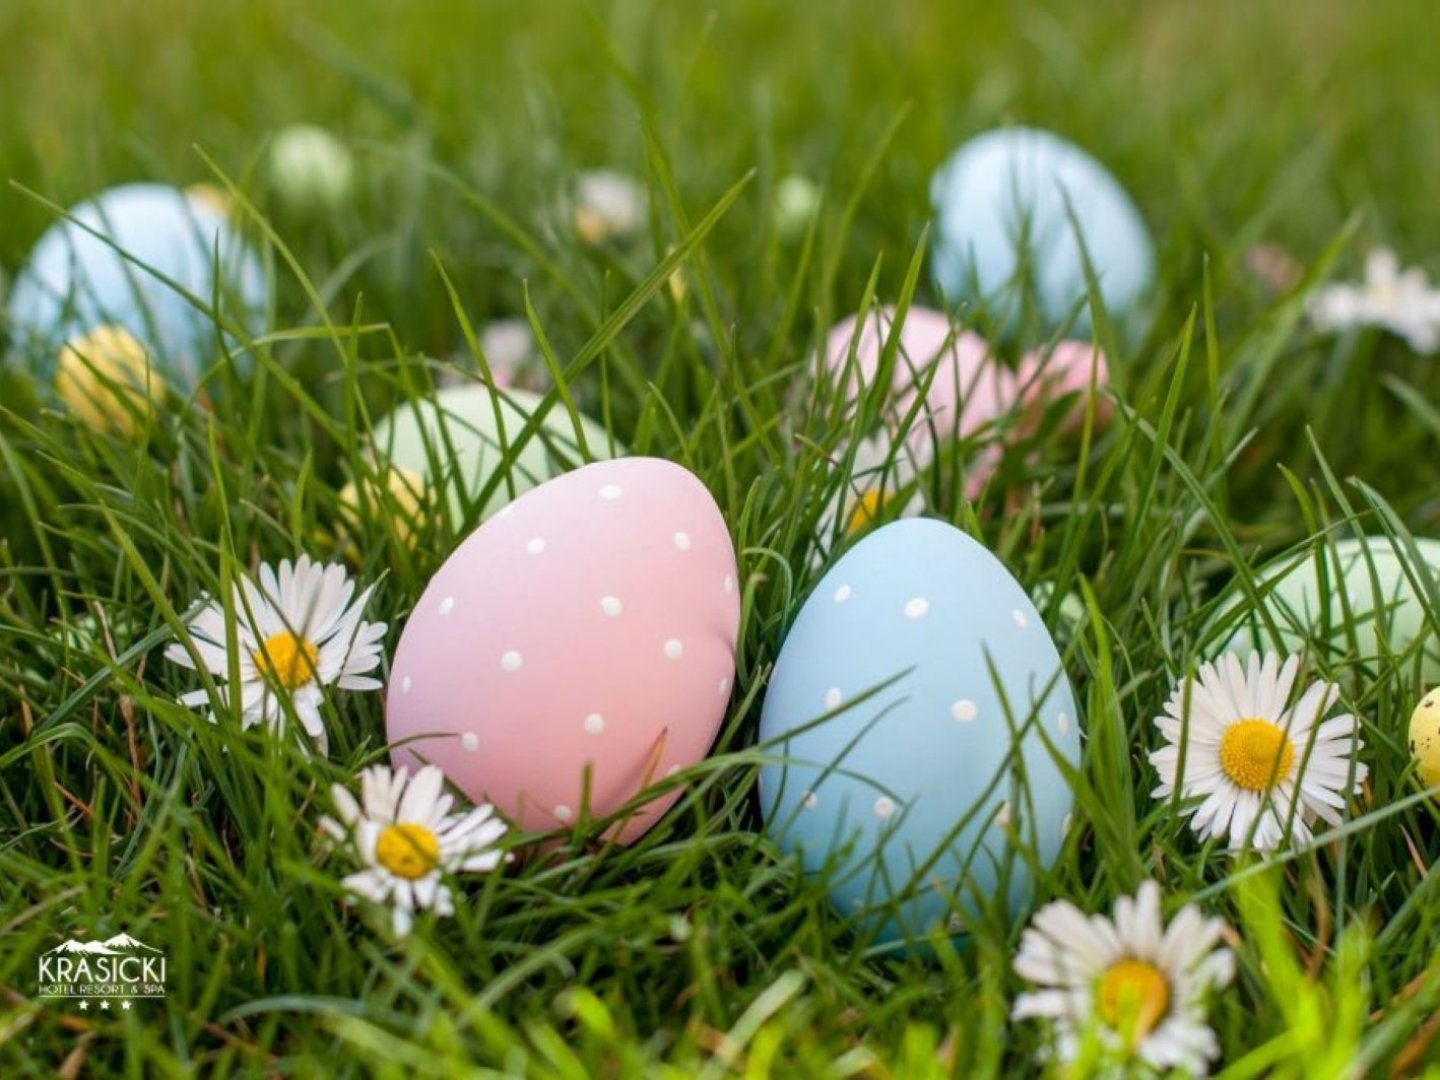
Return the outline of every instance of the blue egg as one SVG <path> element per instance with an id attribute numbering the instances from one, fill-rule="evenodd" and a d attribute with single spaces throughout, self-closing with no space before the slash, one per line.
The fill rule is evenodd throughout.
<path id="1" fill-rule="evenodd" d="M 1026 128 L 1009 128 L 986 133 L 963 144 L 933 177 L 930 195 L 937 215 L 932 269 L 936 283 L 950 301 L 982 298 L 1002 322 L 1012 321 L 1018 312 L 1017 272 L 1022 252 L 1030 251 L 1028 263 L 1039 311 L 1051 326 L 1060 324 L 1088 296 L 1081 253 L 1070 211 L 1078 224 L 1108 312 L 1118 319 L 1135 310 L 1151 289 L 1156 259 L 1151 237 L 1135 205 L 1120 184 L 1096 160 L 1075 145 L 1048 132 Z M 1091 329 L 1090 311 L 1085 303 L 1072 327 L 1081 336 Z"/>
<path id="2" fill-rule="evenodd" d="M 840 558 L 804 604 L 779 654 L 763 707 L 759 732 L 772 760 L 760 772 L 761 807 L 767 830 L 784 849 L 798 854 L 807 873 L 825 873 L 836 910 L 899 947 L 923 941 L 936 925 L 961 935 L 979 897 L 1017 909 L 1033 893 L 1032 865 L 1050 866 L 1059 851 L 1074 799 L 1058 760 L 1078 769 L 1080 748 L 1076 706 L 1056 646 L 1029 597 L 996 557 L 965 533 L 932 519 L 906 519 L 881 527 Z"/>
<path id="3" fill-rule="evenodd" d="M 157 184 L 131 184 L 113 188 L 69 211 L 73 220 L 58 221 L 42 235 L 14 284 L 7 306 L 12 346 L 44 376 L 53 371 L 54 359 L 65 342 L 106 324 L 121 326 L 153 352 L 156 363 L 185 387 L 193 387 L 218 358 L 221 347 L 212 306 L 218 294 L 221 312 L 258 334 L 266 303 L 265 277 L 259 260 L 214 206 L 176 189 Z"/>

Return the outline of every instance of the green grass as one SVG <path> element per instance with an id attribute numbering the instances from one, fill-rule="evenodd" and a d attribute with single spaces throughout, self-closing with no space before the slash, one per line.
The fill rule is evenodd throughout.
<path id="1" fill-rule="evenodd" d="M 1083 445 L 1045 425 L 971 505 L 954 452 L 925 481 L 930 512 L 976 533 L 1031 587 L 1085 598 L 1088 617 L 1062 640 L 1087 732 L 1075 829 L 1038 893 L 1100 911 L 1148 875 L 1233 924 L 1241 974 L 1212 1010 L 1230 1076 L 1386 1075 L 1440 1059 L 1430 1019 L 1440 1005 L 1437 808 L 1413 784 L 1403 733 L 1420 691 L 1412 656 L 1313 652 L 1310 670 L 1336 678 L 1362 723 L 1371 780 L 1349 823 L 1316 849 L 1258 865 L 1197 844 L 1170 805 L 1151 801 L 1153 720 L 1176 678 L 1206 653 L 1218 592 L 1274 552 L 1351 534 L 1433 535 L 1440 519 L 1440 369 L 1378 333 L 1319 338 L 1303 325 L 1301 292 L 1273 295 L 1245 269 L 1253 244 L 1282 244 L 1311 271 L 1353 272 L 1371 241 L 1440 270 L 1440 77 L 1427 1 L 1158 5 L 894 3 L 340 3 L 231 2 L 24 0 L 0 8 L 0 229 L 0 266 L 12 276 L 52 210 L 127 178 L 230 179 L 254 204 L 249 222 L 280 282 L 274 331 L 253 346 L 261 371 L 214 406 L 165 411 L 140 447 L 79 429 L 18 369 L 0 375 L 0 1058 L 4 1076 L 182 1074 L 927 1077 L 1031 1074 L 1038 1030 L 1005 1022 L 1017 984 L 1008 966 L 1024 920 L 983 922 L 964 949 L 900 960 L 858 937 L 758 829 L 755 734 L 767 670 L 811 585 L 814 527 L 833 485 L 821 458 L 855 433 L 807 384 L 806 359 L 829 324 L 870 300 L 933 302 L 922 260 L 928 175 L 962 137 L 1012 119 L 1075 137 L 1116 170 L 1142 207 L 1162 250 L 1158 314 L 1146 340 L 1111 348 L 1118 420 Z M 477 372 L 466 326 L 528 310 L 550 344 L 563 393 L 634 451 L 681 461 L 708 483 L 733 530 L 745 585 L 737 690 L 716 755 L 690 772 L 679 807 L 638 845 L 616 850 L 581 828 L 552 853 L 469 885 L 456 915 L 394 945 L 379 922 L 341 903 L 342 860 L 321 858 L 313 829 L 330 787 L 384 752 L 379 695 L 335 698 L 331 761 L 205 723 L 173 701 L 194 679 L 159 656 L 195 597 L 262 559 L 339 555 L 337 490 L 359 469 L 368 424 L 448 371 Z M 87 1016 L 34 999 L 34 958 L 66 936 L 123 931 L 168 950 L 169 998 L 122 1017 Z M 297 119 L 323 122 L 354 143 L 362 172 L 356 204 L 328 220 L 286 218 L 258 168 L 268 132 Z M 575 169 L 605 164 L 644 176 L 654 203 L 647 235 L 633 245 L 587 252 L 556 226 L 554 204 Z M 412 547 L 373 514 L 353 540 L 393 642 L 429 575 L 475 521 L 444 522 Z M 824 183 L 827 197 L 812 237 L 784 242 L 769 225 L 774 184 L 792 170 Z M 1005 347 L 1016 356 L 1047 336 L 1023 324 Z M 1438 630 L 1440 590 L 1415 567 Z M 664 284 L 679 264 L 690 288 L 679 301 Z"/>

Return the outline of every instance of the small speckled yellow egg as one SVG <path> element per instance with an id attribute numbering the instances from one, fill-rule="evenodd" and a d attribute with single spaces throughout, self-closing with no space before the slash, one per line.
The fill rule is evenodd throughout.
<path id="1" fill-rule="evenodd" d="M 361 533 L 366 516 L 377 514 L 384 518 L 398 540 L 406 545 L 411 543 L 424 516 L 429 496 L 425 479 L 413 470 L 400 466 L 385 466 L 381 475 L 358 483 L 353 479 L 337 494 L 342 525 L 353 537 Z M 352 543 L 346 555 L 358 563 L 359 553 Z"/>
<path id="2" fill-rule="evenodd" d="M 155 370 L 145 347 L 124 328 L 106 324 L 67 342 L 60 352 L 56 363 L 55 389 L 58 396 L 73 413 L 94 431 L 115 433 L 128 437 L 137 434 L 140 428 L 138 421 L 151 415 L 154 403 L 163 395 L 163 381 Z"/>
<path id="3" fill-rule="evenodd" d="M 1431 689 L 1413 711 L 1409 723 L 1408 744 L 1411 754 L 1418 766 L 1418 774 L 1423 784 L 1428 787 L 1440 786 L 1440 689 Z"/>

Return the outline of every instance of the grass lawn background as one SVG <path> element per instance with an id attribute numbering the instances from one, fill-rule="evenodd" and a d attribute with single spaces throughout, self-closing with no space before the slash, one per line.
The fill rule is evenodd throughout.
<path id="1" fill-rule="evenodd" d="M 279 300 L 258 377 L 202 409 L 162 416 L 143 449 L 78 429 L 15 370 L 0 375 L 0 1055 L 4 1076 L 49 1075 L 63 1062 L 95 1074 L 252 1073 L 593 1076 L 973 1076 L 1031 1073 L 1038 1031 L 1006 1024 L 1020 919 L 993 917 L 962 948 L 922 961 L 875 955 L 757 831 L 754 737 L 765 673 L 809 587 L 813 528 L 833 487 L 819 453 L 854 435 L 833 412 L 795 406 L 809 352 L 831 323 L 871 298 L 933 302 L 923 248 L 929 174 L 961 139 L 1007 120 L 1048 127 L 1083 144 L 1123 180 L 1155 232 L 1162 267 L 1154 327 L 1134 342 L 1104 330 L 1122 407 L 1112 429 L 1082 448 L 1047 426 L 970 505 L 950 457 L 929 482 L 930 511 L 982 536 L 1026 585 L 1088 591 L 1089 616 L 1065 651 L 1088 735 L 1075 829 L 1040 891 L 1100 911 L 1148 875 L 1233 923 L 1241 973 L 1211 1013 L 1232 1075 L 1339 1076 L 1346 1063 L 1379 1076 L 1437 1058 L 1437 811 L 1412 785 L 1403 731 L 1421 686 L 1412 657 L 1312 656 L 1363 719 L 1369 790 L 1336 842 L 1261 869 L 1199 846 L 1170 806 L 1151 802 L 1153 721 L 1173 681 L 1213 644 L 1202 632 L 1218 589 L 1268 555 L 1328 534 L 1440 534 L 1440 370 L 1377 332 L 1322 338 L 1306 328 L 1300 292 L 1274 293 L 1247 268 L 1255 244 L 1281 245 L 1311 273 L 1357 274 L 1364 248 L 1382 242 L 1435 271 L 1440 242 L 1440 18 L 1425 0 L 1245 4 L 677 3 L 219 2 L 57 0 L 0 4 L 0 179 L 0 268 L 11 278 L 53 211 L 126 179 L 231 180 L 270 228 Z M 226 569 L 299 553 L 338 558 L 336 492 L 357 469 L 366 425 L 452 365 L 475 371 L 465 325 L 522 313 L 529 302 L 569 393 L 635 451 L 679 460 L 705 478 L 733 527 L 746 588 L 737 692 L 719 747 L 665 823 L 630 850 L 605 849 L 582 830 L 555 857 L 476 882 L 452 921 L 423 924 L 402 946 L 341 903 L 342 862 L 319 857 L 313 828 L 330 786 L 381 754 L 384 721 L 378 695 L 335 698 L 329 763 L 262 737 L 233 738 L 173 703 L 192 680 L 158 655 L 188 607 Z M 170 996 L 122 1018 L 92 1019 L 33 1000 L 35 956 L 67 936 L 123 931 L 168 951 Z M 267 134 L 293 121 L 321 122 L 355 145 L 362 179 L 355 205 L 331 220 L 293 219 L 275 209 L 259 166 Z M 588 252 L 560 226 L 554 205 L 579 168 L 631 170 L 652 189 L 650 234 L 633 245 Z M 376 519 L 355 539 L 362 579 L 384 579 L 370 613 L 398 630 L 428 576 L 473 522 L 438 527 L 412 548 Z M 793 170 L 825 184 L 826 200 L 811 240 L 783 241 L 769 225 L 775 182 Z M 1048 340 L 1026 321 L 1004 343 L 1011 356 Z M 665 288 L 673 264 L 684 268 L 684 296 Z"/>

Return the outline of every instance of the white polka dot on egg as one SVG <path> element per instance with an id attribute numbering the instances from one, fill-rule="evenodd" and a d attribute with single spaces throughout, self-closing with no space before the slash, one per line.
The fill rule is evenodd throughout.
<path id="1" fill-rule="evenodd" d="M 994 818 L 994 824 L 1001 828 L 1007 827 L 1011 821 L 1011 804 L 1007 801 L 1001 805 Z"/>
<path id="2" fill-rule="evenodd" d="M 682 658 L 684 650 L 683 643 L 678 639 L 668 639 L 664 644 L 663 648 L 664 654 L 669 660 L 678 660 Z"/>
<path id="3" fill-rule="evenodd" d="M 1070 727 L 1070 719 L 1067 713 L 1062 711 L 1057 715 L 1057 725 L 1059 732 L 1062 736 L 1068 734 Z"/>
<path id="4" fill-rule="evenodd" d="M 407 676 L 400 681 L 400 692 L 403 694 L 409 694 L 412 688 L 413 684 L 411 677 Z"/>
<path id="5" fill-rule="evenodd" d="M 723 677 L 718 681 L 717 690 L 719 696 L 725 696 L 729 693 L 730 687 L 730 681 L 728 677 Z"/>
<path id="6" fill-rule="evenodd" d="M 619 499 L 622 493 L 620 488 L 616 485 L 610 484 L 601 487 L 599 490 L 599 496 L 606 501 L 614 501 Z"/>
<path id="7" fill-rule="evenodd" d="M 824 696 L 824 704 L 827 710 L 833 710 L 842 704 L 843 696 L 841 690 L 837 688 L 832 688 L 827 690 Z"/>
<path id="8" fill-rule="evenodd" d="M 883 820 L 889 818 L 894 814 L 895 806 L 894 800 L 887 796 L 881 796 L 875 800 L 873 808 L 876 817 Z"/>
<path id="9" fill-rule="evenodd" d="M 554 807 L 553 814 L 556 819 L 561 822 L 567 823 L 571 821 L 573 817 L 573 811 L 567 804 L 559 804 Z"/>
<path id="10" fill-rule="evenodd" d="M 730 575 L 726 575 L 723 580 L 722 584 L 724 591 L 728 594 L 733 593 L 735 586 L 734 578 Z"/>
<path id="11" fill-rule="evenodd" d="M 1021 609 L 1015 609 L 1012 613 L 1012 618 L 1016 626 L 1021 629 L 1026 629 L 1029 625 L 1029 620 L 1027 615 Z"/>
<path id="12" fill-rule="evenodd" d="M 683 531 L 677 531 L 673 536 L 673 543 L 676 549 L 683 552 L 691 549 L 691 540 L 689 534 Z"/>
<path id="13" fill-rule="evenodd" d="M 805 793 L 802 799 L 802 805 L 805 810 L 813 810 L 817 808 L 819 804 L 819 800 L 818 796 L 815 792 L 811 791 Z"/>
<path id="14" fill-rule="evenodd" d="M 523 662 L 522 655 L 517 651 L 511 650 L 504 653 L 501 658 L 501 666 L 504 671 L 508 673 L 513 673 L 519 670 Z"/>
<path id="15" fill-rule="evenodd" d="M 451 614 L 455 607 L 456 602 L 454 596 L 447 596 L 441 602 L 438 609 L 439 615 L 443 617 Z"/>
<path id="16" fill-rule="evenodd" d="M 979 713 L 974 701 L 967 699 L 961 699 L 954 702 L 951 707 L 952 718 L 958 722 L 967 723 L 974 721 Z"/>
<path id="17" fill-rule="evenodd" d="M 591 713 L 584 719 L 584 730 L 589 734 L 593 736 L 597 736 L 603 733 L 605 729 L 605 721 L 603 716 L 598 713 Z"/>
<path id="18" fill-rule="evenodd" d="M 905 616 L 909 619 L 914 620 L 922 619 L 928 614 L 930 607 L 928 600 L 923 597 L 916 597 L 907 602 L 904 609 Z"/>
<path id="19" fill-rule="evenodd" d="M 848 584 L 843 584 L 836 589 L 833 595 L 833 601 L 837 604 L 842 604 L 850 600 L 853 594 L 852 587 Z"/>
<path id="20" fill-rule="evenodd" d="M 533 555 L 538 555 L 543 553 L 547 544 L 544 539 L 540 537 L 534 537 L 527 542 L 526 549 L 527 553 Z"/>
<path id="21" fill-rule="evenodd" d="M 478 750 L 479 744 L 478 736 L 473 732 L 465 732 L 461 737 L 461 744 L 463 749 L 467 752 L 473 753 Z"/>
<path id="22" fill-rule="evenodd" d="M 617 617 L 623 612 L 623 606 L 621 602 L 617 597 L 611 596 L 606 596 L 601 599 L 600 604 L 602 610 L 605 615 L 612 618 Z"/>

